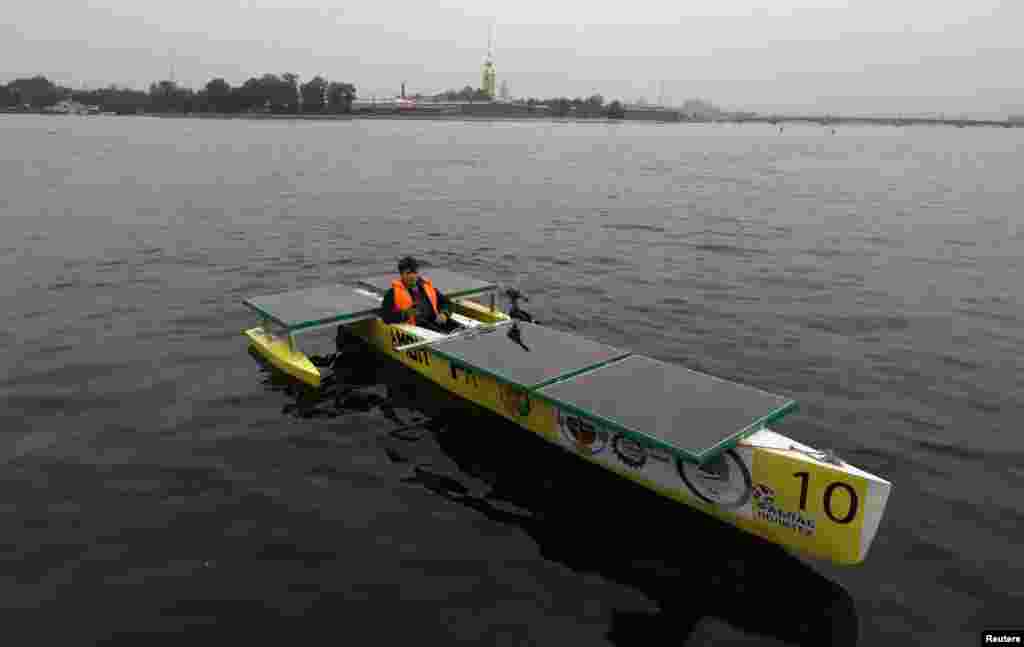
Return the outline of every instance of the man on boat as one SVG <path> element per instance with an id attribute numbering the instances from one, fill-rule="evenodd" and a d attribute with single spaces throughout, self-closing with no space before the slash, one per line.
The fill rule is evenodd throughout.
<path id="1" fill-rule="evenodd" d="M 453 323 L 449 318 L 451 303 L 441 292 L 434 287 L 429 279 L 420 276 L 418 272 L 419 264 L 414 258 L 408 256 L 400 260 L 398 267 L 400 278 L 392 281 L 392 286 L 385 295 L 381 307 L 380 316 L 383 321 L 390 324 L 399 323 L 407 323 L 446 333 L 450 331 Z"/>

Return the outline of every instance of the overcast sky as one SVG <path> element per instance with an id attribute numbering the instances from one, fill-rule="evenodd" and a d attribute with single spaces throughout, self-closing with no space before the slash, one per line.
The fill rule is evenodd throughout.
<path id="1" fill-rule="evenodd" d="M 513 96 L 586 96 L 597 91 L 609 98 L 657 100 L 661 81 L 670 101 L 700 96 L 728 108 L 875 113 L 913 112 L 988 113 L 1024 112 L 1024 0 L 688 0 L 684 2 L 541 0 L 488 1 L 484 0 L 399 0 L 344 2 L 332 0 L 104 0 L 100 1 L 50 0 L 6 3 L 0 21 L 0 82 L 37 73 L 71 87 L 119 84 L 143 88 L 173 72 L 177 81 L 197 89 L 218 75 L 235 84 L 265 72 L 296 72 L 304 80 L 316 74 L 356 84 L 360 96 L 396 94 L 404 79 L 410 92 L 431 92 L 478 85 L 490 24 L 495 23 L 497 82 L 506 81 Z"/>

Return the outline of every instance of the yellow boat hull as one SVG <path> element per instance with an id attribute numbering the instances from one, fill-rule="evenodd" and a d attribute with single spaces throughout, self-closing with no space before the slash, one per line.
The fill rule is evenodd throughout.
<path id="1" fill-rule="evenodd" d="M 351 323 L 345 327 L 384 355 L 399 362 L 456 395 L 493 412 L 560 447 L 670 499 L 688 505 L 747 532 L 800 553 L 847 566 L 863 562 L 874 539 L 891 490 L 891 483 L 843 462 L 829 460 L 816 450 L 767 429 L 755 432 L 707 466 L 697 466 L 654 446 L 647 446 L 560 408 L 558 403 L 467 366 L 457 365 L 424 347 L 396 352 L 397 347 L 441 336 L 406 324 L 389 325 L 377 318 Z M 252 347 L 273 366 L 312 387 L 320 387 L 321 373 L 302 353 L 292 349 L 287 337 L 276 337 L 257 327 L 245 331 Z M 469 300 L 455 300 L 456 312 L 486 324 L 508 320 L 508 316 Z"/>
<path id="2" fill-rule="evenodd" d="M 662 449 L 647 447 L 581 420 L 538 394 L 515 387 L 469 367 L 453 365 L 447 359 L 424 348 L 396 352 L 395 347 L 422 340 L 416 328 L 404 324 L 388 325 L 378 319 L 355 323 L 349 328 L 381 353 L 401 363 L 449 391 L 516 423 L 546 440 L 668 498 L 690 506 L 752 534 L 800 553 L 846 566 L 862 563 L 875 536 L 892 484 L 846 463 L 822 460 L 822 453 L 765 428 L 748 437 L 720 458 L 716 475 L 675 457 Z"/>
<path id="3" fill-rule="evenodd" d="M 250 345 L 258 354 L 279 370 L 296 379 L 315 388 L 319 388 L 321 381 L 321 374 L 318 368 L 301 352 L 292 348 L 287 337 L 276 336 L 260 327 L 255 327 L 244 331 L 245 336 L 249 339 Z"/>

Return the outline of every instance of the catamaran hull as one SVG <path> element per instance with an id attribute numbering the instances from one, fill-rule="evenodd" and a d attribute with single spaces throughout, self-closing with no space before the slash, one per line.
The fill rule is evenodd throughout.
<path id="1" fill-rule="evenodd" d="M 684 460 L 663 449 L 638 442 L 563 409 L 558 403 L 469 367 L 454 363 L 426 348 L 398 351 L 394 348 L 421 340 L 418 329 L 402 324 L 390 325 L 377 319 L 353 323 L 349 328 L 381 353 L 401 363 L 449 391 L 510 420 L 558 446 L 672 500 L 683 503 L 745 531 L 795 551 L 846 566 L 863 562 L 873 541 L 891 489 L 890 482 L 843 462 L 826 460 L 822 453 L 767 429 L 758 431 L 718 458 L 702 466 Z"/>
<path id="2" fill-rule="evenodd" d="M 293 348 L 287 337 L 276 336 L 260 327 L 254 327 L 244 331 L 245 336 L 249 339 L 250 346 L 261 356 L 279 370 L 294 378 L 315 388 L 319 387 L 321 383 L 321 375 L 317 367 L 301 352 Z"/>

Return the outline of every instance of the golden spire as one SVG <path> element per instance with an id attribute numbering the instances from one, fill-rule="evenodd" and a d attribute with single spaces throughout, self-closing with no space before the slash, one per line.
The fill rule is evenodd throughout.
<path id="1" fill-rule="evenodd" d="M 489 30 L 487 54 L 483 65 L 482 76 L 482 83 L 481 88 L 488 97 L 493 100 L 496 93 L 496 73 L 493 61 L 493 23 Z"/>

